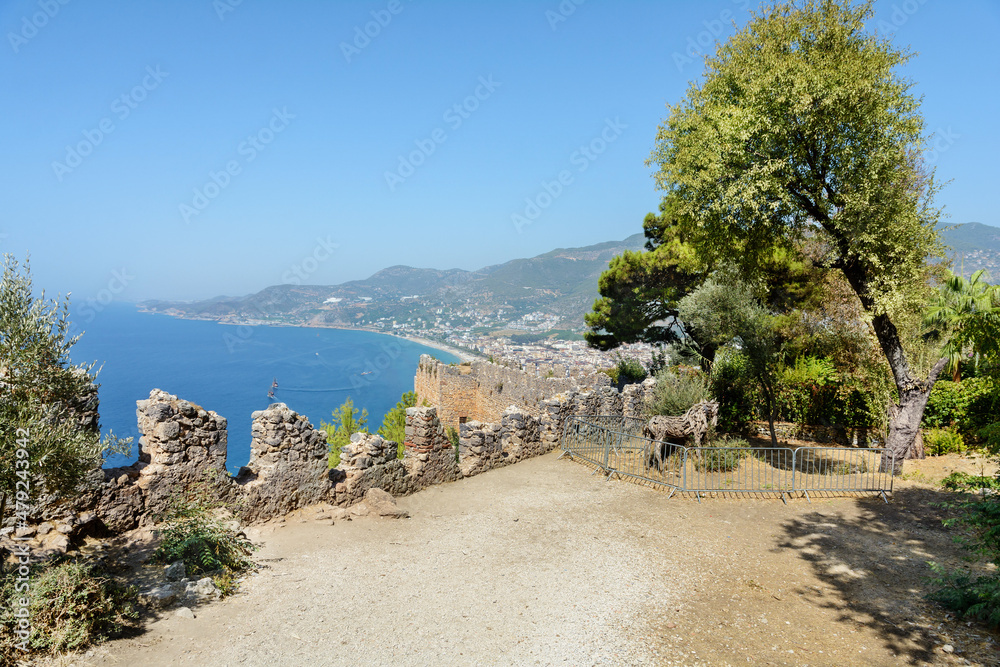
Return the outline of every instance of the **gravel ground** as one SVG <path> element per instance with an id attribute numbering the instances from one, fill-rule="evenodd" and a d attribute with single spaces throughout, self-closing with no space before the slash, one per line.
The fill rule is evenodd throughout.
<path id="1" fill-rule="evenodd" d="M 940 517 L 924 509 L 940 498 L 931 487 L 902 481 L 892 505 L 870 498 L 815 498 L 814 502 L 724 498 L 695 501 L 623 481 L 606 482 L 587 467 L 551 454 L 458 482 L 435 487 L 397 501 L 413 518 L 400 520 L 364 518 L 330 524 L 311 509 L 255 531 L 264 568 L 246 581 L 237 596 L 196 609 L 194 620 L 166 615 L 137 638 L 116 641 L 60 663 L 83 665 L 620 665 L 849 665 L 1000 664 L 999 636 L 959 623 L 922 599 L 927 559 L 960 563 L 949 533 L 940 529 Z"/>

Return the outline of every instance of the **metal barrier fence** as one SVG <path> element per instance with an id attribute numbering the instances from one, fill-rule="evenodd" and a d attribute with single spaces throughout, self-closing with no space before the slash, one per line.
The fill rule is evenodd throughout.
<path id="1" fill-rule="evenodd" d="M 888 503 L 887 494 L 892 492 L 895 460 L 884 471 L 880 464 L 883 450 L 875 448 L 809 447 L 690 447 L 650 439 L 642 435 L 645 421 L 641 419 L 609 416 L 593 417 L 570 417 L 565 424 L 562 440 L 563 455 L 588 462 L 611 477 L 615 475 L 662 485 L 671 489 L 670 496 L 675 492 L 694 493 L 700 502 L 702 493 L 747 493 L 778 494 L 784 502 L 795 493 L 810 499 L 809 493 L 877 493 Z"/>

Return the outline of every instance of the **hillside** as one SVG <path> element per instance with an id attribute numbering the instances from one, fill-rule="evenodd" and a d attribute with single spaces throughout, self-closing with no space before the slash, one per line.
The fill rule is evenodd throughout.
<path id="1" fill-rule="evenodd" d="M 412 333 L 433 329 L 469 329 L 482 332 L 499 330 L 546 331 L 553 329 L 582 330 L 584 317 L 597 297 L 597 280 L 612 258 L 625 250 L 641 250 L 644 240 L 641 233 L 625 239 L 577 248 L 559 248 L 532 258 L 518 259 L 472 271 L 459 269 L 439 270 L 397 265 L 380 270 L 368 278 L 331 286 L 276 285 L 244 297 L 221 297 L 194 303 L 153 301 L 142 304 L 145 309 L 190 318 L 250 323 L 273 323 L 354 326 L 386 330 L 404 327 Z M 954 270 L 967 276 L 979 268 L 986 268 L 993 277 L 1000 277 L 1000 229 L 976 222 L 941 228 Z"/>
<path id="2" fill-rule="evenodd" d="M 583 317 L 597 297 L 597 279 L 613 257 L 627 250 L 641 250 L 645 238 L 639 233 L 622 240 L 575 248 L 560 248 L 532 258 L 518 259 L 473 271 L 458 269 L 442 270 L 395 266 L 380 270 L 368 278 L 331 286 L 276 285 L 244 297 L 221 297 L 194 303 L 152 301 L 142 304 L 145 309 L 190 318 L 217 320 L 231 322 L 346 325 L 386 329 L 393 328 L 393 322 L 409 321 L 412 328 L 429 328 L 436 323 L 454 327 L 537 330 L 541 327 L 581 329 Z"/>
<path id="3" fill-rule="evenodd" d="M 947 256 L 952 260 L 952 270 L 967 277 L 980 268 L 985 268 L 989 273 L 989 282 L 997 282 L 1000 278 L 1000 228 L 976 222 L 972 222 L 947 228 L 942 231 L 945 242 L 951 249 Z"/>

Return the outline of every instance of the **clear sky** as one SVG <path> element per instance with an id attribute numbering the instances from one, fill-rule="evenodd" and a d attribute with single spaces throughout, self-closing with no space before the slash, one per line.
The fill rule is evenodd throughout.
<path id="1" fill-rule="evenodd" d="M 0 184 L 0 250 L 30 256 L 37 286 L 85 299 L 191 299 L 246 294 L 280 282 L 327 284 L 362 278 L 390 265 L 470 269 L 566 247 L 624 238 L 641 230 L 641 220 L 660 201 L 645 163 L 667 103 L 678 101 L 702 67 L 695 52 L 748 19 L 750 0 L 658 1 L 567 0 L 486 2 L 414 0 L 345 1 L 209 0 L 0 0 Z M 941 137 L 933 159 L 941 178 L 953 180 L 940 197 L 952 221 L 1000 225 L 995 204 L 997 187 L 1000 3 L 996 0 L 879 0 L 874 23 L 920 54 L 904 72 L 916 82 L 928 128 Z"/>

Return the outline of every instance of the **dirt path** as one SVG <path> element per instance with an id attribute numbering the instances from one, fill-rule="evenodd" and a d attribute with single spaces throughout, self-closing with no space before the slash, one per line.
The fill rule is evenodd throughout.
<path id="1" fill-rule="evenodd" d="M 195 620 L 169 616 L 153 623 L 142 637 L 109 643 L 74 664 L 115 665 L 589 665 L 709 664 L 840 665 L 959 664 L 999 664 L 997 637 L 946 620 L 942 611 L 921 601 L 919 587 L 926 560 L 955 560 L 955 551 L 937 516 L 924 510 L 937 492 L 907 483 L 890 507 L 878 500 L 846 498 L 795 501 L 715 499 L 700 503 L 625 482 L 606 483 L 584 466 L 550 455 L 459 482 L 435 487 L 398 502 L 413 515 L 410 520 L 363 519 L 331 525 L 311 519 L 311 511 L 259 532 L 265 569 L 247 581 L 239 595 L 195 610 Z"/>

